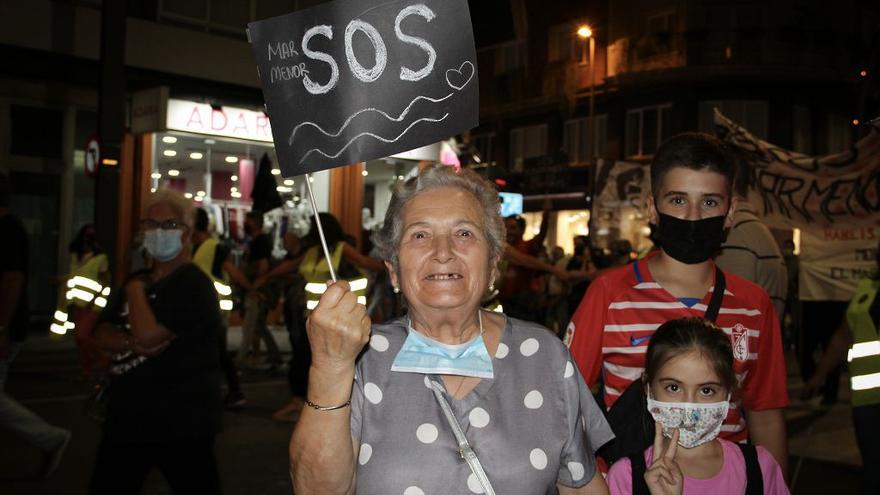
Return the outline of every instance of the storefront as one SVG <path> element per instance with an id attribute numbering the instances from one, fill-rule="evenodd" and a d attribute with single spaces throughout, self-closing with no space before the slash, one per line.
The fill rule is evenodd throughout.
<path id="1" fill-rule="evenodd" d="M 590 235 L 589 226 L 590 213 L 587 208 L 581 209 L 558 209 L 551 211 L 549 218 L 550 222 L 545 243 L 548 248 L 548 252 L 555 246 L 560 246 L 567 255 L 574 255 L 574 236 Z M 529 240 L 539 233 L 543 215 L 543 211 L 532 211 L 521 214 L 526 222 L 526 231 L 523 238 Z M 546 195 L 552 201 L 560 201 L 568 198 L 559 198 L 566 195 Z M 531 200 L 534 202 L 543 201 L 543 195 Z M 579 195 L 582 200 L 583 195 Z"/>
<path id="2" fill-rule="evenodd" d="M 281 250 L 282 233 L 292 229 L 298 236 L 307 233 L 312 212 L 303 176 L 283 178 L 274 148 L 270 123 L 265 113 L 257 109 L 218 106 L 167 97 L 167 89 L 157 88 L 132 96 L 131 127 L 148 150 L 135 157 L 149 173 L 146 187 L 152 192 L 162 187 L 177 190 L 208 211 L 220 235 L 239 241 L 244 239 L 243 224 L 244 215 L 253 205 L 252 191 L 262 164 L 268 164 L 275 188 L 282 200 L 282 207 L 267 213 L 267 224 L 275 227 L 276 249 Z M 386 158 L 309 174 L 318 211 L 333 213 L 346 231 L 361 244 L 368 243 L 368 231 L 382 222 L 395 183 L 416 173 L 420 160 L 437 160 L 440 148 L 439 144 Z"/>
<path id="3" fill-rule="evenodd" d="M 567 164 L 553 160 L 551 156 L 544 159 L 531 161 L 524 167 L 522 172 L 495 179 L 496 183 L 502 191 L 522 194 L 522 216 L 526 222 L 524 239 L 528 240 L 537 235 L 541 228 L 544 207 L 550 207 L 549 222 L 545 244 L 548 251 L 559 245 L 568 256 L 574 254 L 574 237 L 590 234 L 590 216 L 591 186 L 590 169 L 586 167 L 572 167 Z"/>
<path id="4" fill-rule="evenodd" d="M 592 177 L 591 169 L 538 161 L 531 163 L 523 173 L 495 180 L 506 191 L 524 192 L 522 215 L 526 222 L 525 239 L 530 239 L 540 232 L 544 203 L 549 200 L 551 205 L 550 222 L 545 243 L 548 251 L 558 245 L 568 254 L 573 254 L 573 237 L 589 234 L 591 245 L 609 259 L 615 259 L 631 253 L 644 253 L 653 246 L 644 205 L 645 197 L 649 189 L 649 176 L 646 164 L 629 162 L 598 160 L 596 178 Z M 597 186 L 595 192 L 592 185 L 594 181 Z"/>
<path id="5" fill-rule="evenodd" d="M 167 89 L 157 88 L 132 96 L 132 131 L 139 135 L 147 150 L 136 157 L 145 163 L 136 164 L 148 171 L 148 187 L 151 193 L 161 188 L 176 190 L 193 200 L 194 204 L 207 210 L 219 235 L 238 241 L 244 240 L 243 222 L 245 214 L 253 208 L 252 192 L 261 165 L 268 168 L 275 188 L 282 201 L 282 208 L 267 213 L 267 224 L 286 229 L 291 228 L 303 235 L 308 229 L 308 209 L 304 203 L 305 197 L 303 177 L 282 178 L 273 143 L 269 118 L 260 110 L 225 106 L 219 106 L 167 97 Z M 320 172 L 310 175 L 319 210 L 327 212 L 329 203 L 329 172 Z M 279 234 L 276 247 L 281 248 Z"/>

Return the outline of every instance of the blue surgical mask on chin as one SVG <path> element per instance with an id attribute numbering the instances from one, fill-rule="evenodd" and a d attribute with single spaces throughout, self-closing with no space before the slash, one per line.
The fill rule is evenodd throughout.
<path id="1" fill-rule="evenodd" d="M 178 256 L 182 249 L 182 230 L 178 229 L 169 230 L 161 229 L 153 229 L 145 231 L 144 238 L 144 246 L 151 257 L 161 262 L 166 262 L 171 260 Z"/>
<path id="2" fill-rule="evenodd" d="M 480 325 L 480 333 L 467 343 L 454 345 L 446 344 L 429 338 L 421 334 L 413 328 L 411 322 L 408 322 L 408 335 L 404 343 L 394 360 L 390 371 L 429 374 L 440 374 L 457 375 L 493 379 L 494 375 L 492 362 L 483 339 L 482 318 L 480 313 L 478 317 Z"/>

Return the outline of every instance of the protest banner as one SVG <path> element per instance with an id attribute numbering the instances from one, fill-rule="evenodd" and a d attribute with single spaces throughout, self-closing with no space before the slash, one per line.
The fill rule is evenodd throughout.
<path id="1" fill-rule="evenodd" d="M 715 117 L 716 132 L 720 138 L 742 152 L 742 158 L 750 165 L 749 200 L 758 210 L 758 214 L 768 226 L 785 229 L 797 228 L 810 229 L 849 227 L 870 227 L 880 225 L 880 123 L 872 122 L 869 134 L 848 149 L 834 154 L 813 157 L 787 150 L 758 139 L 746 130 L 725 117 L 716 108 Z"/>
<path id="2" fill-rule="evenodd" d="M 648 238 L 648 223 L 645 202 L 650 192 L 650 180 L 649 165 L 641 163 L 618 161 L 601 162 L 596 179 L 597 189 L 590 220 L 590 232 L 593 233 L 594 245 L 608 247 L 611 241 L 621 238 L 629 240 L 634 248 L 640 251 L 646 250 L 651 244 Z"/>
<path id="3" fill-rule="evenodd" d="M 610 161 L 604 163 L 598 173 L 597 182 L 602 187 L 597 192 L 596 205 L 604 209 L 617 209 L 627 207 L 634 207 L 644 211 L 644 202 L 649 192 L 650 186 L 650 179 L 649 166 L 645 164 L 621 161 Z"/>
<path id="4" fill-rule="evenodd" d="M 809 229 L 801 231 L 799 283 L 799 298 L 803 301 L 846 301 L 851 298 L 857 283 L 860 279 L 873 275 L 877 267 L 876 262 L 878 241 L 880 227 L 857 227 L 851 228 Z"/>
<path id="5" fill-rule="evenodd" d="M 247 32 L 255 58 L 282 176 L 288 177 L 387 156 L 431 144 L 478 125 L 479 87 L 473 33 L 467 0 L 426 0 L 416 3 L 406 0 L 336 0 L 307 9 L 249 24 Z M 332 279 L 337 279 L 319 220 L 316 225 Z M 315 219 L 318 213 L 310 181 L 305 180 Z"/>
<path id="6" fill-rule="evenodd" d="M 337 0 L 307 9 L 248 24 L 248 34 L 256 61 L 282 173 L 286 177 L 387 156 L 443 140 L 461 131 L 478 125 L 478 87 L 476 59 L 470 16 L 466 0 L 387 1 L 383 0 Z"/>

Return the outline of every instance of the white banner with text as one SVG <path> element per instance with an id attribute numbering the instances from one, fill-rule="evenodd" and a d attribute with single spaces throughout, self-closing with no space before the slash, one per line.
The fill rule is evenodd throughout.
<path id="1" fill-rule="evenodd" d="M 877 267 L 876 262 L 878 241 L 880 227 L 856 227 L 850 228 L 810 229 L 801 231 L 799 283 L 799 299 L 807 301 L 846 301 L 850 299 L 859 280 L 872 275 Z"/>

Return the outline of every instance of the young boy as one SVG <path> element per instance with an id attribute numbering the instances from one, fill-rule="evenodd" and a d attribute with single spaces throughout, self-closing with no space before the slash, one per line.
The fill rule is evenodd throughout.
<path id="1" fill-rule="evenodd" d="M 736 201 L 732 196 L 734 168 L 720 141 L 706 134 L 686 133 L 668 139 L 656 153 L 651 168 L 652 191 L 646 202 L 649 218 L 659 250 L 639 261 L 606 273 L 591 284 L 568 327 L 566 341 L 588 385 L 595 390 L 601 374 L 605 407 L 610 408 L 631 383 L 642 375 L 647 346 L 654 331 L 665 321 L 686 317 L 703 317 L 711 300 L 715 277 L 715 265 L 711 258 L 718 250 L 733 219 Z M 741 386 L 741 396 L 732 398 L 732 405 L 720 437 L 733 441 L 751 440 L 769 450 L 785 472 L 787 457 L 785 424 L 782 410 L 788 403 L 784 362 L 778 318 L 766 292 L 757 285 L 725 271 L 726 287 L 716 322 L 729 336 L 734 349 L 736 374 Z"/>

